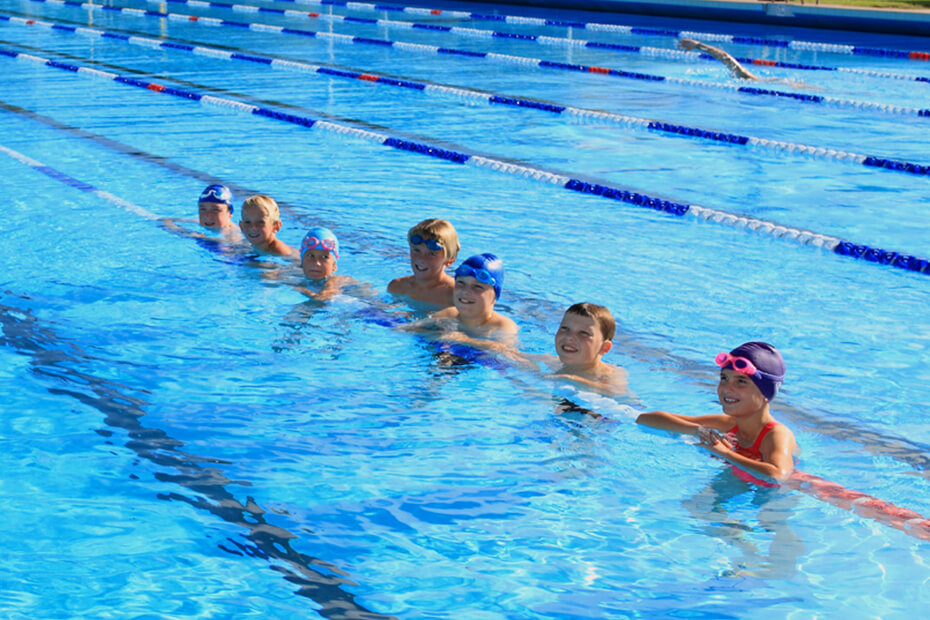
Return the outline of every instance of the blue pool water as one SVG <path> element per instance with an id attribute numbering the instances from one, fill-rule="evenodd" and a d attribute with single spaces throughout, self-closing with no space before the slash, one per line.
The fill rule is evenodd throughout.
<path id="1" fill-rule="evenodd" d="M 802 80 L 809 86 L 771 84 L 771 89 L 877 104 L 869 109 L 749 95 L 722 88 L 738 85 L 718 63 L 375 25 L 126 0 L 121 6 L 584 65 L 699 81 L 695 84 L 648 81 L 269 32 L 24 0 L 0 0 L 0 65 L 0 190 L 6 195 L 0 381 L 6 400 L 0 426 L 4 617 L 316 617 L 339 618 L 912 617 L 930 604 L 927 540 L 802 492 L 751 490 L 688 441 L 635 426 L 637 412 L 659 408 L 693 414 L 716 412 L 713 354 L 751 338 L 772 341 L 784 352 L 790 375 L 773 409 L 798 437 L 802 470 L 927 516 L 930 437 L 923 406 L 930 398 L 927 275 L 838 255 L 826 248 L 689 215 L 681 217 L 560 187 L 553 177 L 577 179 L 927 259 L 928 177 L 834 159 L 672 135 L 591 118 L 485 103 L 467 94 L 417 90 L 129 42 L 24 20 L 256 55 L 708 130 L 928 165 L 928 118 L 890 108 L 926 109 L 930 83 L 849 73 L 753 67 L 762 76 Z M 609 361 L 629 370 L 632 397 L 613 401 L 498 362 L 449 365 L 430 342 L 360 318 L 374 305 L 411 317 L 423 312 L 385 294 L 386 282 L 407 271 L 405 232 L 426 216 L 452 220 L 467 255 L 493 250 L 508 268 L 500 310 L 521 324 L 520 349 L 546 354 L 564 307 L 583 299 L 608 305 L 620 323 Z M 242 264 L 163 230 L 148 216 L 191 217 L 202 186 L 217 180 L 234 187 L 239 203 L 248 193 L 269 193 L 283 205 L 283 240 L 294 245 L 314 223 L 333 227 L 343 244 L 339 272 L 370 286 L 363 294 L 312 304 L 292 287 L 301 279 L 275 265 Z M 464 166 L 316 126 L 310 128 L 47 66 L 17 52 L 476 156 Z M 673 49 L 674 38 L 477 21 L 469 18 L 254 1 L 252 5 Z M 930 65 L 912 60 L 721 43 L 739 56 L 927 78 Z M 752 35 L 921 51 L 919 39 L 748 28 Z M 739 34 L 737 25 L 654 20 L 658 28 Z M 606 416 L 553 415 L 563 397 Z M 535 172 L 522 175 L 475 164 L 477 155 Z M 577 20 L 635 23 L 619 15 L 577 14 Z"/>

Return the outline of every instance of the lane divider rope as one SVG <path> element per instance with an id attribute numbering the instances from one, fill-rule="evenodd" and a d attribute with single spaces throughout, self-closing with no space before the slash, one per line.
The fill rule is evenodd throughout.
<path id="1" fill-rule="evenodd" d="M 447 16 L 478 21 L 491 21 L 530 26 L 569 28 L 633 35 L 648 36 L 684 37 L 737 44 L 770 46 L 807 51 L 828 52 L 849 55 L 861 55 L 925 61 L 930 61 L 930 53 L 924 52 L 862 47 L 851 45 L 733 35 L 639 27 L 591 22 L 565 21 L 510 15 L 495 15 L 415 7 L 411 7 L 332 0 L 275 0 L 282 2 L 289 2 L 302 5 L 344 7 L 350 10 L 379 12 L 388 11 L 425 16 Z"/>
<path id="2" fill-rule="evenodd" d="M 496 158 L 473 155 L 330 121 L 322 121 L 269 108 L 260 107 L 233 99 L 222 98 L 167 86 L 109 72 L 70 64 L 0 48 L 0 56 L 41 65 L 73 73 L 83 77 L 104 79 L 166 95 L 285 122 L 308 128 L 314 128 L 456 163 L 470 165 L 561 187 L 568 190 L 600 197 L 681 217 L 689 215 L 704 221 L 713 222 L 766 234 L 775 238 L 827 249 L 837 254 L 899 269 L 930 275 L 930 261 L 911 255 L 855 243 L 831 236 L 785 226 L 755 218 L 737 215 L 697 205 L 674 202 L 609 185 L 593 183 L 529 166 L 520 165 Z"/>
<path id="3" fill-rule="evenodd" d="M 575 47 L 630 54 L 638 54 L 643 56 L 676 60 L 702 60 L 717 63 L 717 59 L 705 53 L 647 46 L 628 45 L 579 39 L 500 32 L 483 29 L 441 25 L 384 19 L 371 19 L 331 14 L 264 7 L 252 5 L 196 0 L 142 0 L 148 3 L 163 3 L 180 4 L 195 8 L 231 10 L 235 12 L 275 14 L 287 17 L 376 26 L 399 29 L 419 29 L 481 39 L 510 39 L 564 48 Z M 842 71 L 837 67 L 778 61 L 747 57 L 737 57 L 738 62 L 759 66 L 811 71 Z M 873 77 L 930 83 L 930 78 L 922 79 L 916 76 L 886 72 L 870 71 L 865 74 Z M 83 6 L 87 4 L 70 0 L 30 0 L 36 2 L 73 4 Z"/>
<path id="4" fill-rule="evenodd" d="M 157 215 L 139 206 L 124 200 L 110 193 L 95 187 L 39 162 L 0 144 L 0 151 L 23 164 L 55 180 L 84 192 L 92 194 L 129 212 L 148 220 L 155 221 L 159 219 Z"/>
<path id="5" fill-rule="evenodd" d="M 57 31 L 96 37 L 107 36 L 112 40 L 149 48 L 162 48 L 230 61 L 234 60 L 267 65 L 284 70 L 366 81 L 371 83 L 424 92 L 447 98 L 510 106 L 608 123 L 621 127 L 685 137 L 693 137 L 721 143 L 767 150 L 782 154 L 799 155 L 930 177 L 930 166 L 906 161 L 827 148 L 709 130 L 649 119 L 555 104 L 536 100 L 502 95 L 461 88 L 387 77 L 372 73 L 343 70 L 296 61 L 276 59 L 249 52 L 233 52 L 210 47 L 175 43 L 147 37 L 117 35 L 101 29 L 61 27 L 54 23 L 41 20 L 29 20 L 31 24 L 51 28 Z M 33 0 L 41 2 L 60 1 L 56 0 Z"/>
<path id="6" fill-rule="evenodd" d="M 312 31 L 254 22 L 237 22 L 215 18 L 176 13 L 128 9 L 114 6 L 76 3 L 91 10 L 110 11 L 136 16 L 153 16 L 169 20 L 184 21 L 204 25 L 230 27 L 268 33 L 302 36 L 335 42 L 390 47 L 414 53 L 442 54 L 459 58 L 478 59 L 507 64 L 546 69 L 562 70 L 603 75 L 616 78 L 668 83 L 688 87 L 720 89 L 742 94 L 772 97 L 786 100 L 827 105 L 893 115 L 911 115 L 930 118 L 930 109 L 922 109 L 856 100 L 850 100 L 824 96 L 723 83 L 634 72 L 604 67 L 549 61 L 539 58 L 466 50 L 414 43 L 362 37 L 338 33 Z M 73 5 L 60 0 L 51 0 L 69 6 Z"/>

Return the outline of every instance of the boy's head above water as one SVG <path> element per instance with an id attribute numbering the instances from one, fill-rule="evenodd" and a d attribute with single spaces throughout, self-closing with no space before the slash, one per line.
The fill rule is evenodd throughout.
<path id="1" fill-rule="evenodd" d="M 602 356 L 610 350 L 615 332 L 615 320 L 607 308 L 599 305 L 585 302 L 572 305 L 566 310 L 555 336 L 555 346 L 560 362 L 568 366 L 588 366 L 597 364 Z"/>
<path id="2" fill-rule="evenodd" d="M 474 255 L 463 261 L 455 271 L 456 290 L 466 285 L 486 287 L 494 292 L 493 302 L 499 300 L 504 277 L 504 270 L 502 261 L 492 253 L 484 253 L 479 255 Z"/>
<path id="3" fill-rule="evenodd" d="M 260 249 L 265 248 L 276 242 L 276 234 L 282 227 L 279 208 L 274 199 L 266 195 L 253 195 L 246 199 L 241 208 L 239 225 L 243 234 L 250 243 Z"/>
<path id="4" fill-rule="evenodd" d="M 450 265 L 456 260 L 460 247 L 456 231 L 450 222 L 441 219 L 431 218 L 422 221 L 410 229 L 407 237 L 410 248 L 411 265 L 415 276 L 426 275 L 432 275 L 437 265 L 441 270 Z"/>
<path id="5" fill-rule="evenodd" d="M 319 280 L 329 277 L 338 267 L 337 262 L 339 258 L 339 247 L 338 240 L 333 232 L 324 227 L 314 227 L 307 232 L 301 244 L 300 251 L 300 259 L 301 268 L 306 277 L 310 279 Z"/>
<path id="6" fill-rule="evenodd" d="M 201 194 L 198 201 L 199 223 L 206 228 L 217 230 L 230 227 L 232 223 L 231 219 L 234 210 L 232 193 L 229 188 L 223 185 L 214 184 L 206 187 Z"/>

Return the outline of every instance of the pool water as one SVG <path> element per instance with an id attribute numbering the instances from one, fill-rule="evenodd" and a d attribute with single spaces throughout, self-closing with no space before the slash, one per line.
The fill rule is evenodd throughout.
<path id="1" fill-rule="evenodd" d="M 481 103 L 478 99 L 144 45 L 42 25 L 75 26 L 675 124 L 928 165 L 928 117 L 891 111 L 891 106 L 925 109 L 930 84 L 915 80 L 752 66 L 761 76 L 806 81 L 765 87 L 885 106 L 825 105 L 732 92 L 737 82 L 717 63 L 340 21 L 126 0 L 121 6 L 684 78 L 697 84 L 657 82 L 269 32 L 27 0 L 0 0 L 0 15 L 43 22 L 0 21 L 0 48 L 521 166 L 527 175 L 430 157 L 316 126 L 309 128 L 11 57 L 0 57 L 0 190 L 6 196 L 0 380 L 7 401 L 0 425 L 4 559 L 0 606 L 7 617 L 316 617 L 338 618 L 911 617 L 930 604 L 927 540 L 799 491 L 750 488 L 687 440 L 633 425 L 637 412 L 659 408 L 689 414 L 716 413 L 714 354 L 746 340 L 770 340 L 785 354 L 789 375 L 773 410 L 796 433 L 804 471 L 927 516 L 930 433 L 922 405 L 930 399 L 927 275 L 856 259 L 766 233 L 566 190 L 547 178 L 573 178 L 926 258 L 928 177 L 762 147 L 749 148 L 528 108 Z M 499 360 L 449 358 L 432 341 L 364 319 L 373 308 L 413 319 L 424 311 L 384 292 L 389 279 L 409 272 L 405 231 L 426 216 L 452 220 L 462 242 L 461 258 L 488 250 L 501 256 L 508 272 L 498 310 L 518 321 L 522 351 L 551 354 L 554 331 L 566 306 L 584 299 L 609 306 L 620 324 L 608 361 L 628 369 L 632 395 L 610 400 Z M 239 203 L 250 193 L 269 193 L 283 206 L 282 240 L 294 246 L 311 225 L 329 225 L 341 238 L 339 272 L 363 283 L 361 289 L 320 305 L 295 290 L 301 279 L 275 261 L 256 263 L 168 233 L 148 216 L 191 218 L 205 183 L 230 184 Z M 460 17 L 252 0 L 251 5 L 673 49 L 674 38 L 488 22 Z M 926 77 L 930 67 L 912 60 L 723 43 L 735 55 Z M 921 51 L 915 38 L 745 27 L 754 35 Z M 638 18 L 635 23 L 739 35 L 739 25 Z M 604 415 L 555 414 L 563 398 Z M 577 21 L 634 23 L 622 15 L 578 13 Z"/>

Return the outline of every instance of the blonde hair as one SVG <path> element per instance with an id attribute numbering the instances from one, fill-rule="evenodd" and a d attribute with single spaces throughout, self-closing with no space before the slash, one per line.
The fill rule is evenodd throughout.
<path id="1" fill-rule="evenodd" d="M 240 213 L 246 209 L 252 207 L 260 209 L 265 216 L 271 219 L 272 222 L 280 221 L 280 213 L 278 205 L 274 199 L 266 195 L 259 194 L 248 197 L 243 203 Z"/>
<path id="2" fill-rule="evenodd" d="M 455 261 L 460 250 L 460 246 L 455 229 L 450 222 L 442 219 L 431 218 L 422 221 L 410 229 L 407 236 L 408 240 L 413 234 L 418 234 L 426 240 L 433 240 L 439 242 L 443 247 L 446 259 Z"/>
<path id="3" fill-rule="evenodd" d="M 585 302 L 581 302 L 571 306 L 566 310 L 566 314 L 570 313 L 590 318 L 594 320 L 598 325 L 606 341 L 612 341 L 615 334 L 616 326 L 615 321 L 611 313 L 606 307 L 591 303 Z"/>

